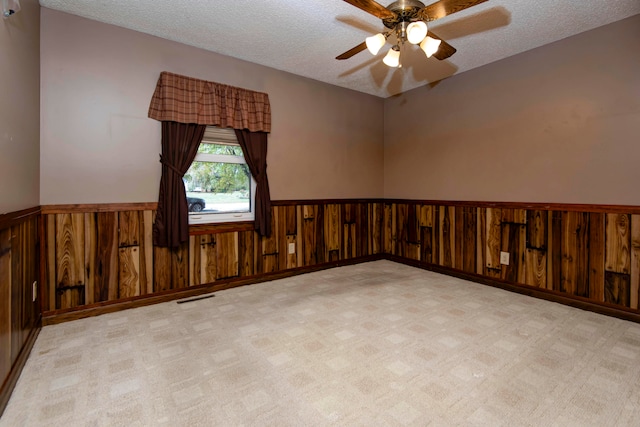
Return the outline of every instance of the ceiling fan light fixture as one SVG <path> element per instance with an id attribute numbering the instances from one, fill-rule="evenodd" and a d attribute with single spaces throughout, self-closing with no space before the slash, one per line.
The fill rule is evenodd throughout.
<path id="1" fill-rule="evenodd" d="M 396 45 L 391 48 L 383 59 L 383 61 L 387 66 L 392 67 L 399 67 L 400 63 L 399 59 L 400 55 L 400 51 L 398 46 Z"/>
<path id="2" fill-rule="evenodd" d="M 441 39 L 436 39 L 428 36 L 420 43 L 420 47 L 424 52 L 429 59 L 433 54 L 437 52 L 441 42 Z"/>
<path id="3" fill-rule="evenodd" d="M 427 24 L 422 21 L 417 21 L 415 22 L 411 22 L 407 27 L 406 31 L 407 37 L 407 41 L 412 44 L 417 44 L 423 41 L 427 35 L 428 31 Z"/>
<path id="4" fill-rule="evenodd" d="M 381 33 L 366 38 L 365 40 L 367 48 L 372 55 L 376 55 L 386 42 L 386 37 Z"/>

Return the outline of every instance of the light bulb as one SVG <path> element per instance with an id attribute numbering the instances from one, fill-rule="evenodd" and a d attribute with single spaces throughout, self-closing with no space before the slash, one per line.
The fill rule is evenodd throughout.
<path id="1" fill-rule="evenodd" d="M 376 55 L 386 42 L 386 39 L 383 34 L 379 33 L 378 34 L 366 38 L 365 40 L 367 48 L 371 54 Z"/>
<path id="2" fill-rule="evenodd" d="M 412 44 L 417 44 L 421 42 L 426 36 L 428 31 L 426 23 L 422 21 L 417 21 L 409 24 L 406 29 L 407 37 L 407 41 Z"/>
<path id="3" fill-rule="evenodd" d="M 391 48 L 383 59 L 383 62 L 390 67 L 398 67 L 399 63 L 400 51 L 397 45 Z"/>
<path id="4" fill-rule="evenodd" d="M 20 1 L 18 0 L 2 0 L 3 16 L 3 17 L 7 18 L 20 11 L 21 10 Z"/>
<path id="5" fill-rule="evenodd" d="M 428 58 L 438 51 L 441 41 L 440 39 L 436 39 L 428 36 L 420 43 L 420 48 L 423 50 L 427 57 Z"/>

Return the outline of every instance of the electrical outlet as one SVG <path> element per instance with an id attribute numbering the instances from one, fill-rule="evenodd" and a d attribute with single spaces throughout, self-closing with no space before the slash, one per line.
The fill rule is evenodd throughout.
<path id="1" fill-rule="evenodd" d="M 500 252 L 500 264 L 505 265 L 509 265 L 509 261 L 510 253 L 508 252 Z"/>
<path id="2" fill-rule="evenodd" d="M 294 254 L 295 252 L 295 243 L 289 243 L 288 246 L 288 254 Z"/>
<path id="3" fill-rule="evenodd" d="M 32 285 L 32 301 L 35 302 L 37 298 L 37 281 L 34 281 Z"/>

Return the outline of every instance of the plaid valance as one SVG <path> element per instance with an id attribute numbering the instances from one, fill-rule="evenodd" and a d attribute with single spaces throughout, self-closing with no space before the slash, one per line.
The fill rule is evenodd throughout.
<path id="1" fill-rule="evenodd" d="M 159 121 L 172 121 L 182 123 L 191 123 L 203 125 L 212 125 L 224 128 L 228 127 L 240 130 L 246 129 L 253 132 L 271 132 L 271 113 L 269 99 L 267 94 L 175 74 L 166 71 L 161 73 L 150 104 L 148 116 Z"/>

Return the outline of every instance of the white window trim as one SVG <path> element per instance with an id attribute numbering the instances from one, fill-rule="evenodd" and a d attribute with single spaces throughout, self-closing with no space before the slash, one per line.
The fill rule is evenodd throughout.
<path id="1" fill-rule="evenodd" d="M 192 213 L 189 214 L 189 224 L 206 224 L 232 222 L 251 221 L 255 221 L 255 202 L 256 182 L 250 173 L 250 210 L 247 212 L 237 212 L 215 213 L 216 212 Z M 216 162 L 223 163 L 246 164 L 246 159 L 242 156 L 238 156 L 218 154 L 197 153 L 194 161 Z M 217 139 L 211 139 L 207 138 L 205 133 L 205 137 L 202 142 L 208 143 L 223 144 L 240 146 L 237 142 L 233 143 L 229 141 L 217 141 Z M 219 131 L 227 131 L 218 128 L 208 127 L 207 129 L 214 132 Z"/>

